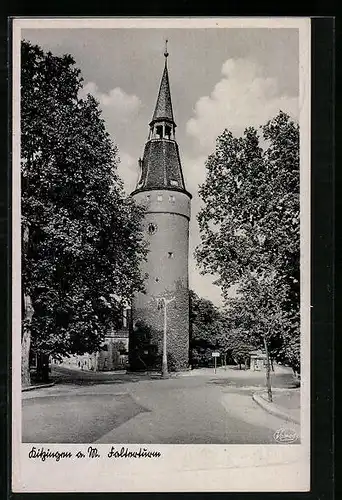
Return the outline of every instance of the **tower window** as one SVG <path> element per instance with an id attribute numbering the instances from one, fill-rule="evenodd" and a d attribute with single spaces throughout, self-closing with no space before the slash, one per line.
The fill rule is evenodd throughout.
<path id="1" fill-rule="evenodd" d="M 154 233 L 157 231 L 157 227 L 156 224 L 150 223 L 148 226 L 148 231 L 150 235 L 156 234 Z"/>
<path id="2" fill-rule="evenodd" d="M 149 201 L 150 201 L 150 196 L 148 193 L 146 196 L 146 200 Z"/>
<path id="3" fill-rule="evenodd" d="M 163 198 L 162 195 L 158 195 L 157 197 L 157 201 L 160 202 L 164 199 Z"/>
<path id="4" fill-rule="evenodd" d="M 157 138 L 162 138 L 163 136 L 163 127 L 160 125 L 156 127 L 156 134 Z"/>
<path id="5" fill-rule="evenodd" d="M 169 200 L 171 203 L 175 203 L 175 196 L 174 195 L 170 195 L 169 198 Z"/>
<path id="6" fill-rule="evenodd" d="M 156 282 L 159 282 L 159 278 L 157 276 L 155 279 Z"/>
<path id="7" fill-rule="evenodd" d="M 174 257 L 174 253 L 172 252 L 168 252 L 168 257 L 169 259 L 173 259 Z"/>
<path id="8" fill-rule="evenodd" d="M 165 125 L 165 138 L 170 139 L 171 135 L 171 127 L 167 125 Z"/>

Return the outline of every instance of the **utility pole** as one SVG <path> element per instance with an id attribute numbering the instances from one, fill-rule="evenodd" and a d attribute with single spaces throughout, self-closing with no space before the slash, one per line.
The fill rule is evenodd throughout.
<path id="1" fill-rule="evenodd" d="M 162 297 L 161 300 L 163 303 L 164 315 L 164 319 L 163 340 L 163 344 L 162 365 L 162 378 L 167 378 L 168 376 L 167 352 L 167 305 L 176 299 L 174 297 L 170 299 L 166 299 L 165 297 Z"/>

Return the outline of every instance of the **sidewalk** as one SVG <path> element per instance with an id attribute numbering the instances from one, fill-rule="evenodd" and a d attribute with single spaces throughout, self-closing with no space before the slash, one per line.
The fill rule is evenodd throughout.
<path id="1" fill-rule="evenodd" d="M 45 383 L 43 383 L 39 384 L 39 383 L 28 386 L 22 387 L 22 392 L 33 391 L 31 390 L 47 388 L 51 387 L 55 385 L 55 382 L 53 381 Z"/>
<path id="2" fill-rule="evenodd" d="M 253 400 L 271 414 L 299 424 L 300 422 L 300 389 L 282 390 L 272 389 L 273 399 L 272 403 L 269 402 L 266 391 L 255 393 L 253 395 Z"/>
<path id="3" fill-rule="evenodd" d="M 238 378 L 242 376 L 247 376 L 251 378 L 256 378 L 266 376 L 264 370 L 256 370 L 256 371 L 249 369 L 245 370 L 244 368 L 240 369 L 237 365 L 227 365 L 226 367 L 218 366 L 216 369 L 216 375 L 214 372 L 214 367 L 206 367 L 194 368 L 190 370 L 185 371 L 176 373 L 177 376 L 181 376 L 202 375 L 210 376 L 214 375 L 221 376 L 227 376 L 231 377 Z M 271 376 L 278 375 L 287 374 L 294 374 L 291 368 L 282 365 L 274 364 L 274 371 L 271 372 Z"/>
<path id="4" fill-rule="evenodd" d="M 260 391 L 264 388 L 266 383 L 264 370 L 257 371 L 240 369 L 235 366 L 227 366 L 226 368 L 222 367 L 218 367 L 215 374 L 214 368 L 198 368 L 185 372 L 181 372 L 174 375 L 177 377 L 201 377 L 213 380 L 215 380 L 217 384 L 225 385 L 230 388 L 234 387 L 238 389 L 253 390 L 253 392 Z M 275 365 L 271 375 L 272 388 L 281 388 L 290 390 L 299 386 L 299 383 L 295 379 L 291 368 L 279 365 Z"/>

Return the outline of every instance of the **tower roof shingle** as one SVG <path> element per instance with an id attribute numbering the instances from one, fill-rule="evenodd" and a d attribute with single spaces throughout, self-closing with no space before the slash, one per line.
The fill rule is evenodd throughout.
<path id="1" fill-rule="evenodd" d="M 191 194 L 186 191 L 179 152 L 174 133 L 176 125 L 174 121 L 171 98 L 168 71 L 166 59 L 168 55 L 167 49 L 164 54 L 165 58 L 165 65 L 161 81 L 157 100 L 152 120 L 150 123 L 150 133 L 149 138 L 145 145 L 143 158 L 139 160 L 140 170 L 140 177 L 136 187 L 132 194 L 141 191 L 159 189 L 173 190 L 182 192 L 186 194 L 191 198 Z"/>
<path id="2" fill-rule="evenodd" d="M 157 100 L 154 112 L 152 119 L 152 122 L 163 119 L 168 120 L 174 122 L 173 112 L 172 105 L 170 89 L 168 73 L 167 64 L 165 60 L 165 65 L 161 81 Z"/>

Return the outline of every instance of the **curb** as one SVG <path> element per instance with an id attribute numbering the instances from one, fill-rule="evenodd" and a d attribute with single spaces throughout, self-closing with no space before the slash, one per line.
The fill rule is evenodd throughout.
<path id="1" fill-rule="evenodd" d="M 38 385 L 25 387 L 26 388 L 22 388 L 22 392 L 30 391 L 33 390 L 37 389 L 46 388 L 54 386 L 56 382 L 52 382 L 52 383 Z"/>
<path id="2" fill-rule="evenodd" d="M 56 370 L 57 372 L 59 367 L 63 369 L 68 370 L 79 373 L 93 373 L 91 374 L 98 373 L 102 373 L 110 375 L 111 374 L 124 374 L 128 373 L 126 369 L 119 370 L 105 371 L 98 371 L 88 370 L 83 370 L 77 367 L 72 366 L 54 365 L 51 367 Z"/>
<path id="3" fill-rule="evenodd" d="M 267 412 L 275 416 L 279 417 L 297 424 L 300 424 L 300 420 L 287 413 L 281 409 L 273 403 L 270 403 L 264 400 L 260 395 L 260 393 L 255 393 L 252 395 L 252 399 Z"/>

